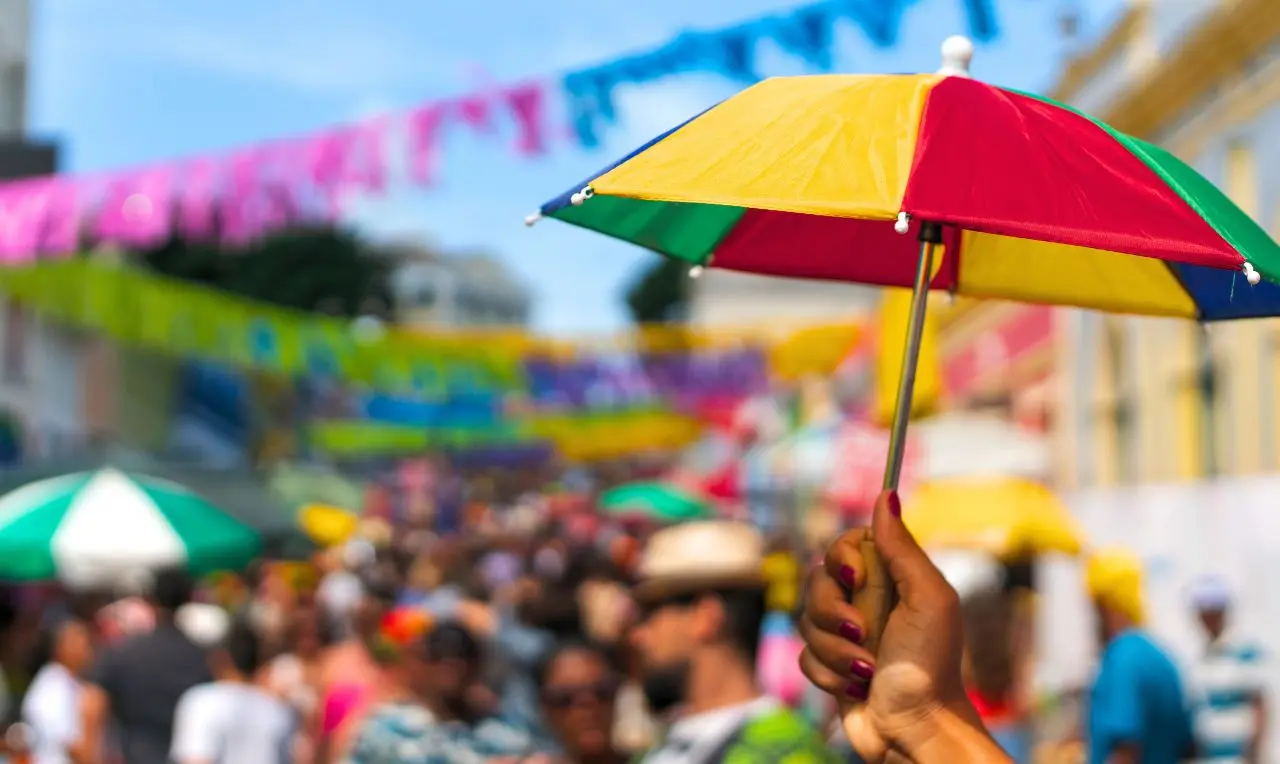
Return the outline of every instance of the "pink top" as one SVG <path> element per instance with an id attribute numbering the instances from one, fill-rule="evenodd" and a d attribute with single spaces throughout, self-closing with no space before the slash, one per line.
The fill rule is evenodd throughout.
<path id="1" fill-rule="evenodd" d="M 340 684 L 331 688 L 322 700 L 321 731 L 326 737 L 332 735 L 357 711 L 361 709 L 371 693 L 372 687 L 362 684 Z"/>

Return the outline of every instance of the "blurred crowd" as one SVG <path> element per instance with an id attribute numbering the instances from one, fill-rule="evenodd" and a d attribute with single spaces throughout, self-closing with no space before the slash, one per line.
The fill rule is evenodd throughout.
<path id="1" fill-rule="evenodd" d="M 857 761 L 840 726 L 840 700 L 867 696 L 875 660 L 844 648 L 864 641 L 865 618 L 823 603 L 811 577 L 824 571 L 848 591 L 863 574 L 823 556 L 826 545 L 783 532 L 767 538 L 753 525 L 721 518 L 664 524 L 647 518 L 602 518 L 589 505 L 560 516 L 536 493 L 509 507 L 477 514 L 457 532 L 441 533 L 432 518 L 366 521 L 355 535 L 302 561 L 262 560 L 247 569 L 194 581 L 183 570 L 160 570 L 124 591 L 68 591 L 54 584 L 7 589 L 0 605 L 1 711 L 8 721 L 3 750 L 13 764 L 258 764 L 403 764 L 535 762 L 562 764 Z M 963 680 L 969 703 L 1014 761 L 1079 761 L 1089 749 L 1091 761 L 1175 762 L 1194 750 L 1211 761 L 1260 761 L 1266 716 L 1258 650 L 1228 631 L 1230 592 L 1219 582 L 1205 581 L 1192 598 L 1206 629 L 1205 659 L 1188 677 L 1145 631 L 1140 564 L 1117 552 L 1094 558 L 1085 584 L 1097 608 L 1101 649 L 1098 679 L 1082 693 L 1085 710 L 1047 739 L 1032 688 L 1034 581 L 1027 565 L 1004 565 L 992 576 L 938 567 L 957 593 L 964 640 Z M 839 689 L 809 682 L 800 669 L 805 639 L 815 660 L 838 663 Z M 1138 758 L 1108 758 L 1134 745 Z M 1191 705 L 1192 688 L 1202 691 L 1203 703 Z"/>

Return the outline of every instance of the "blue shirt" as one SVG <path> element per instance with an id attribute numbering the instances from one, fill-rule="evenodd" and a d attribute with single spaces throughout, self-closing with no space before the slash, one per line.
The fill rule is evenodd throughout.
<path id="1" fill-rule="evenodd" d="M 1182 679 L 1172 659 L 1148 637 L 1139 631 L 1128 631 L 1113 639 L 1103 651 L 1099 672 L 1090 694 L 1088 714 L 1089 759 L 1092 764 L 1104 764 L 1112 751 L 1125 744 L 1139 746 L 1142 764 L 1175 764 L 1184 759 L 1191 746 L 1191 717 L 1185 698 Z"/>

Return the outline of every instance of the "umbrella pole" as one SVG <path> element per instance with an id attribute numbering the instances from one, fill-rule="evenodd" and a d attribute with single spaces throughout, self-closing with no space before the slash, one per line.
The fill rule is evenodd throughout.
<path id="1" fill-rule="evenodd" d="M 919 235 L 920 251 L 910 307 L 907 334 L 890 434 L 890 440 L 882 490 L 896 490 L 899 486 L 905 451 L 906 435 L 912 407 L 914 387 L 926 313 L 929 284 L 932 275 L 935 250 L 942 242 L 941 225 L 927 221 L 922 223 Z"/>
<path id="2" fill-rule="evenodd" d="M 920 250 L 913 290 L 898 390 L 890 432 L 890 440 L 883 482 L 883 491 L 898 490 L 904 458 L 907 430 L 911 412 L 913 394 L 936 248 L 942 243 L 942 229 L 940 224 L 923 220 L 919 233 Z M 870 537 L 861 543 L 861 552 L 867 567 L 867 582 L 854 598 L 854 603 L 868 618 L 865 645 L 874 655 L 889 615 L 898 602 L 898 594 L 884 562 Z"/>

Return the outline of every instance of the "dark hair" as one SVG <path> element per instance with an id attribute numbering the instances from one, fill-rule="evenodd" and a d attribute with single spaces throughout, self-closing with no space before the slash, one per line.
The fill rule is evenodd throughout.
<path id="1" fill-rule="evenodd" d="M 13 600 L 12 594 L 5 590 L 0 596 L 0 633 L 7 632 L 13 628 L 17 621 L 18 615 L 18 610 Z"/>
<path id="2" fill-rule="evenodd" d="M 572 587 L 552 586 L 542 590 L 534 600 L 519 605 L 518 614 L 520 619 L 525 625 L 550 633 L 558 639 L 572 637 L 583 632 L 583 623 L 576 592 Z"/>
<path id="3" fill-rule="evenodd" d="M 151 589 L 151 600 L 158 609 L 167 611 L 171 614 L 181 607 L 191 602 L 194 589 L 194 582 L 185 570 L 179 567 L 171 567 L 158 570 L 155 574 Z"/>
<path id="4" fill-rule="evenodd" d="M 1014 668 L 1011 653 L 1012 631 L 1014 612 L 1011 596 L 1000 592 L 986 592 L 968 598 L 961 606 L 963 633 L 968 650 L 975 688 L 983 697 L 992 700 L 1003 699 L 1012 689 Z"/>
<path id="5" fill-rule="evenodd" d="M 428 631 L 423 640 L 424 653 L 427 659 L 432 661 L 453 660 L 462 660 L 473 664 L 479 662 L 481 657 L 481 645 L 467 628 L 455 622 L 446 622 L 437 625 Z"/>
<path id="6" fill-rule="evenodd" d="M 715 593 L 723 608 L 725 621 L 722 636 L 749 661 L 751 665 L 755 665 L 760 641 L 760 634 L 766 611 L 765 591 L 758 589 L 726 589 Z"/>
<path id="7" fill-rule="evenodd" d="M 578 636 L 557 640 L 550 649 L 534 667 L 534 677 L 537 687 L 545 687 L 552 668 L 558 659 L 566 653 L 582 651 L 588 653 L 600 659 L 611 672 L 621 673 L 620 661 L 617 651 L 583 636 Z"/>
<path id="8" fill-rule="evenodd" d="M 362 586 L 364 596 L 373 599 L 386 606 L 394 605 L 397 598 L 397 591 L 394 583 L 382 575 L 372 574 L 363 577 Z"/>
<path id="9" fill-rule="evenodd" d="M 66 629 L 74 625 L 79 625 L 88 629 L 89 624 L 85 621 L 72 615 L 66 615 L 49 621 L 40 628 L 36 643 L 28 659 L 27 668 L 29 677 L 34 677 L 37 672 L 47 664 L 53 661 L 56 656 L 57 643 Z"/>
<path id="10" fill-rule="evenodd" d="M 254 559 L 246 566 L 243 577 L 246 586 L 251 590 L 255 590 L 264 582 L 266 562 L 260 559 Z"/>
<path id="11" fill-rule="evenodd" d="M 262 652 L 260 640 L 254 628 L 246 619 L 238 618 L 231 625 L 222 642 L 221 647 L 237 671 L 244 676 L 251 677 L 262 667 Z"/>

